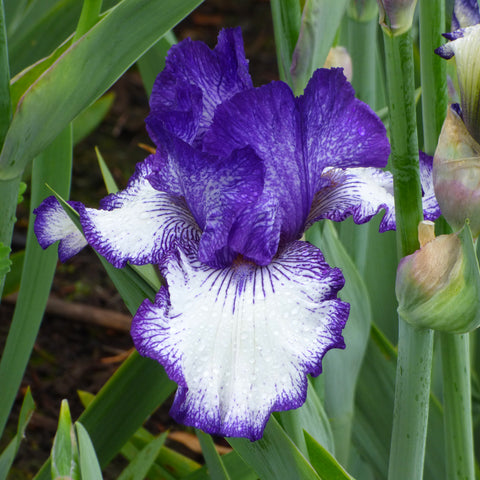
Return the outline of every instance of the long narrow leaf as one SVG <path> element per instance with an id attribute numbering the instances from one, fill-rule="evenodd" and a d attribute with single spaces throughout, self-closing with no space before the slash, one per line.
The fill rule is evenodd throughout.
<path id="1" fill-rule="evenodd" d="M 52 459 L 51 470 L 52 478 L 68 478 L 74 480 L 80 480 L 80 471 L 78 449 L 78 445 L 67 400 L 63 400 L 61 406 L 57 431 L 55 437 L 51 455 Z"/>
<path id="2" fill-rule="evenodd" d="M 260 478 L 271 479 L 288 479 L 319 480 L 320 478 L 314 469 L 300 452 L 292 441 L 281 427 L 274 417 L 271 417 L 264 432 L 263 438 L 255 442 L 239 438 L 228 438 L 227 440 L 248 465 L 254 469 Z"/>
<path id="3" fill-rule="evenodd" d="M 143 448 L 122 472 L 118 479 L 119 480 L 143 480 L 147 475 L 155 460 L 164 444 L 167 437 L 167 431 L 152 440 Z"/>
<path id="4" fill-rule="evenodd" d="M 79 452 L 79 459 L 81 475 L 82 480 L 101 480 L 103 479 L 100 467 L 93 444 L 87 431 L 80 422 L 76 422 L 75 426 L 78 440 Z"/>
<path id="5" fill-rule="evenodd" d="M 6 23 L 3 5 L 3 0 L 0 3 L 0 145 L 2 145 L 11 120 L 12 112 L 9 87 L 10 81 L 9 54 L 8 53 L 7 42 Z"/>
<path id="6" fill-rule="evenodd" d="M 5 480 L 13 463 L 15 456 L 18 451 L 22 439 L 23 439 L 25 430 L 33 414 L 35 407 L 35 405 L 29 388 L 27 388 L 22 405 L 19 417 L 17 431 L 16 435 L 10 442 L 0 456 L 0 480 Z"/>
<path id="7" fill-rule="evenodd" d="M 128 67 L 180 20 L 199 4 L 202 0 L 165 0 L 161 2 L 153 2 L 149 0 L 124 0 L 114 8 L 85 35 L 72 45 L 27 91 L 18 104 L 0 156 L 0 178 L 11 178 L 17 176 L 34 156 L 48 145 L 68 123 L 109 88 Z M 107 45 L 115 45 L 115 48 L 106 48 Z"/>
<path id="8" fill-rule="evenodd" d="M 0 404 L 0 432 L 2 432 L 19 387 L 38 332 L 49 293 L 57 261 L 57 252 L 53 249 L 43 251 L 39 245 L 33 231 L 34 215 L 30 211 L 29 227 L 27 238 L 27 246 L 23 268 L 22 280 L 17 303 L 11 326 L 3 354 L 0 363 L 0 385 L 2 385 L 2 400 Z M 50 193 L 44 186 L 46 182 L 55 186 L 63 195 L 68 196 L 71 173 L 72 147 L 71 140 L 71 131 L 68 127 L 34 163 L 32 174 L 32 185 L 31 208 L 35 207 Z"/>
<path id="9" fill-rule="evenodd" d="M 341 350 L 336 349 L 328 352 L 323 362 L 325 389 L 325 406 L 330 419 L 335 442 L 335 452 L 338 459 L 343 465 L 348 465 L 355 397 L 357 381 L 369 337 L 372 317 L 369 298 L 366 287 L 355 266 L 338 238 L 335 228 L 331 222 L 323 222 L 323 228 L 321 232 L 319 224 L 313 226 L 306 237 L 322 250 L 328 263 L 333 266 L 340 267 L 345 278 L 345 286 L 340 292 L 340 297 L 351 305 L 349 318 L 343 333 L 345 339 L 346 349 Z"/>
<path id="10" fill-rule="evenodd" d="M 200 442 L 202 450 L 203 455 L 206 463 L 212 480 L 231 480 L 221 458 L 217 451 L 216 451 L 214 443 L 210 435 L 206 434 L 198 429 L 197 431 L 197 436 Z"/>
<path id="11" fill-rule="evenodd" d="M 319 444 L 312 436 L 305 432 L 305 439 L 308 449 L 310 460 L 319 475 L 328 480 L 353 480 L 351 476 L 345 471 L 332 455 Z"/>
<path id="12" fill-rule="evenodd" d="M 144 86 L 149 96 L 150 96 L 156 76 L 164 69 L 166 55 L 171 46 L 177 42 L 173 32 L 169 31 L 151 48 L 140 58 L 137 62 Z"/>

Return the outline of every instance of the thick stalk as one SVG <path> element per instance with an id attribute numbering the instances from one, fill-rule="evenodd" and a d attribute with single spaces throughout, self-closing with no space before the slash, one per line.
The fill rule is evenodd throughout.
<path id="1" fill-rule="evenodd" d="M 446 464 L 446 478 L 450 479 L 475 480 L 471 396 L 469 348 L 469 334 L 457 335 L 445 333 L 440 333 L 443 382 L 444 388 L 444 421 Z"/>
<path id="2" fill-rule="evenodd" d="M 422 108 L 424 143 L 424 151 L 430 155 L 434 154 L 437 144 L 439 135 L 446 115 L 448 102 L 447 88 L 446 61 L 434 53 L 434 49 L 445 42 L 440 32 L 445 32 L 445 2 L 441 0 L 420 0 L 419 4 L 420 20 L 420 48 L 422 99 Z"/>
<path id="3" fill-rule="evenodd" d="M 412 253 L 419 247 L 417 235 L 418 224 L 423 218 L 418 161 L 418 145 L 416 125 L 415 96 L 412 39 L 411 30 L 395 36 L 384 30 L 386 66 L 390 121 L 391 155 L 391 168 L 394 178 L 394 188 L 397 229 L 398 251 L 401 258 Z M 433 332 L 429 330 L 417 330 L 399 318 L 399 340 L 393 423 L 389 467 L 389 480 L 420 480 L 423 476 L 423 472 L 428 415 L 433 341 Z"/>
<path id="4" fill-rule="evenodd" d="M 441 355 L 443 381 L 445 448 L 447 479 L 474 479 L 474 449 L 472 419 L 469 346 L 469 334 L 459 335 L 440 333 Z M 432 51 L 444 42 L 439 32 L 445 32 L 445 6 L 443 0 L 420 0 L 420 42 L 421 64 L 422 94 L 423 127 L 426 153 L 433 156 L 446 113 L 448 101 L 446 79 L 446 62 Z"/>

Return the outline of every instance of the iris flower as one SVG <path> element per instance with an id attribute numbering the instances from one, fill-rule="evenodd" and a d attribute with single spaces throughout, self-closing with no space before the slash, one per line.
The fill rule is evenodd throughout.
<path id="1" fill-rule="evenodd" d="M 271 412 L 300 407 L 306 399 L 307 375 L 321 374 L 323 357 L 330 348 L 345 348 L 342 331 L 349 313 L 349 305 L 336 296 L 345 283 L 341 271 L 328 265 L 319 249 L 301 239 L 305 230 L 320 218 L 340 221 L 351 215 L 357 224 L 366 222 L 382 209 L 386 211 L 380 226 L 382 231 L 395 227 L 391 174 L 379 169 L 386 165 L 390 149 L 383 124 L 366 104 L 358 101 L 340 69 L 316 71 L 302 96 L 296 98 L 285 83 L 277 81 L 254 89 L 248 70 L 239 29 L 221 31 L 217 46 L 211 51 L 204 43 L 186 40 L 171 48 L 164 71 L 158 76 L 152 93 L 147 128 L 157 150 L 137 167 L 125 190 L 105 197 L 98 210 L 71 202 L 79 213 L 84 235 L 79 232 L 54 198 L 48 198 L 36 211 L 36 234 L 43 248 L 58 240 L 61 261 L 71 257 L 88 243 L 117 267 L 131 264 L 157 264 L 165 281 L 153 303 L 145 299 L 133 319 L 131 334 L 138 352 L 161 363 L 178 387 L 170 414 L 178 421 L 213 434 L 260 439 Z M 432 202 L 433 192 L 428 177 L 431 161 L 425 160 L 425 202 Z M 436 216 L 438 207 L 434 201 L 427 217 Z"/>

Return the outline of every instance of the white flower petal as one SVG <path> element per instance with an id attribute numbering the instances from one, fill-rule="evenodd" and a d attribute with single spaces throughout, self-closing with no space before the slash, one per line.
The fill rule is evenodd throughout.
<path id="1" fill-rule="evenodd" d="M 60 241 L 58 248 L 59 257 L 62 262 L 64 262 L 76 254 L 88 244 L 82 233 L 75 225 L 58 201 L 54 196 L 49 196 L 33 211 L 36 216 L 34 230 L 40 245 L 44 249 L 56 242 Z M 80 204 L 77 202 L 67 202 L 74 208 L 78 209 Z"/>
<path id="2" fill-rule="evenodd" d="M 171 414 L 177 421 L 200 428 L 212 434 L 247 437 L 253 440 L 260 438 L 271 411 L 298 408 L 306 400 L 307 374 L 318 375 L 321 371 L 321 360 L 329 348 L 344 348 L 342 332 L 350 307 L 335 296 L 344 283 L 341 271 L 327 266 L 320 250 L 304 242 L 293 242 L 268 265 L 261 267 L 245 260 L 238 260 L 229 268 L 213 269 L 181 253 L 171 256 L 163 267 L 169 286 L 161 289 L 153 306 L 147 299 L 139 309 L 132 324 L 132 335 L 136 347 L 141 354 L 155 359 L 164 365 L 170 377 L 179 384 Z"/>
<path id="3" fill-rule="evenodd" d="M 171 249 L 175 249 L 178 244 L 186 248 L 195 248 L 199 241 L 201 233 L 184 200 L 176 196 L 155 190 L 147 179 L 151 169 L 148 160 L 139 164 L 126 189 L 119 193 L 108 196 L 102 202 L 103 209 L 99 210 L 83 207 L 80 211 L 80 217 L 85 236 L 92 247 L 116 267 L 124 267 L 127 261 L 137 265 L 158 263 L 163 255 Z"/>

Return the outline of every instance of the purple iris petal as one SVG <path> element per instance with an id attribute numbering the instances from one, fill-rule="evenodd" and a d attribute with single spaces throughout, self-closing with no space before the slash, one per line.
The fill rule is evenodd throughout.
<path id="1" fill-rule="evenodd" d="M 348 216 L 353 216 L 354 223 L 361 224 L 367 222 L 383 208 L 386 212 L 380 224 L 380 232 L 395 228 L 393 187 L 393 179 L 391 173 L 371 167 L 370 168 L 330 169 L 324 173 L 324 177 L 330 179 L 330 184 L 316 193 L 307 223 L 308 227 L 320 219 L 328 219 L 338 222 L 345 220 Z"/>
<path id="2" fill-rule="evenodd" d="M 419 160 L 420 164 L 420 177 L 422 188 L 422 200 L 425 220 L 435 221 L 441 214 L 440 208 L 437 201 L 434 190 L 432 170 L 433 168 L 433 157 L 428 155 L 421 151 L 420 152 Z"/>
<path id="3" fill-rule="evenodd" d="M 239 252 L 235 240 L 242 218 L 250 218 L 250 207 L 255 205 L 264 188 L 265 169 L 263 162 L 249 146 L 236 150 L 226 157 L 213 156 L 196 150 L 183 142 L 171 137 L 166 131 L 162 135 L 164 148 L 154 169 L 148 178 L 152 186 L 159 191 L 169 191 L 184 198 L 202 232 L 198 254 L 201 261 L 213 267 L 228 266 Z"/>
<path id="4" fill-rule="evenodd" d="M 187 39 L 172 47 L 167 57 L 165 68 L 155 82 L 150 100 L 151 113 L 146 121 L 151 138 L 160 146 L 161 142 L 157 140 L 157 130 L 166 129 L 188 143 L 198 143 L 211 123 L 216 106 L 240 91 L 251 88 L 252 82 L 248 70 L 248 62 L 245 58 L 240 28 L 223 30 L 219 33 L 217 46 L 212 51 L 202 42 Z"/>
<path id="5" fill-rule="evenodd" d="M 158 263 L 164 254 L 180 245 L 188 249 L 199 241 L 201 233 L 183 198 L 155 190 L 148 180 L 154 161 L 153 155 L 137 165 L 135 173 L 129 181 L 126 189 L 118 193 L 107 196 L 101 203 L 102 209 L 80 208 L 80 219 L 87 242 L 117 268 L 124 267 L 127 261 L 137 265 Z"/>
<path id="6" fill-rule="evenodd" d="M 304 230 L 315 194 L 329 182 L 322 175 L 324 169 L 333 166 L 385 166 L 390 150 L 384 126 L 369 107 L 354 98 L 354 92 L 339 69 L 316 71 L 303 96 L 295 98 L 289 87 L 282 82 L 273 82 L 268 85 L 239 93 L 218 107 L 211 127 L 205 136 L 203 146 L 206 151 L 219 156 L 228 156 L 233 150 L 251 145 L 265 164 L 265 189 L 257 204 L 245 210 L 244 218 L 238 221 L 238 235 L 232 230 L 232 243 L 236 251 L 262 265 L 268 264 L 280 245 L 290 242 L 300 237 Z M 261 228 L 259 233 L 254 233 L 259 218 L 264 218 L 268 229 Z"/>
<path id="7" fill-rule="evenodd" d="M 54 196 L 50 196 L 43 201 L 33 212 L 36 216 L 34 226 L 34 230 L 39 243 L 44 250 L 57 241 L 59 241 L 58 252 L 60 261 L 64 262 L 76 254 L 88 244 L 81 232 L 75 225 L 58 201 Z M 82 207 L 80 202 L 69 201 L 68 204 L 77 211 Z"/>
<path id="8" fill-rule="evenodd" d="M 452 18 L 451 30 L 453 31 L 480 23 L 480 14 L 479 5 L 477 0 L 455 0 Z"/>
<path id="9" fill-rule="evenodd" d="M 337 169 L 332 168 L 325 171 L 323 178 L 329 180 L 329 184 L 316 193 L 307 222 L 307 227 L 322 219 L 328 219 L 338 222 L 342 221 L 351 215 L 355 223 L 360 224 L 368 222 L 371 218 L 382 210 L 386 211 L 379 226 L 380 232 L 396 229 L 395 209 L 393 191 L 393 178 L 390 172 L 374 168 L 359 168 Z M 434 193 L 432 171 L 433 157 L 419 151 L 419 165 L 422 190 L 422 200 L 425 220 L 435 221 L 442 214 Z"/>
<path id="10" fill-rule="evenodd" d="M 136 347 L 141 354 L 157 360 L 165 367 L 167 372 L 179 385 L 171 413 L 177 421 L 200 428 L 209 433 L 227 436 L 242 436 L 255 440 L 261 437 L 270 412 L 300 407 L 305 400 L 307 388 L 307 374 L 319 375 L 323 356 L 331 348 L 345 348 L 341 332 L 348 316 L 349 306 L 336 297 L 344 282 L 341 270 L 329 267 L 318 249 L 304 242 L 292 242 L 267 266 L 261 267 L 242 260 L 236 261 L 229 268 L 213 269 L 182 253 L 171 254 L 160 268 L 169 285 L 161 289 L 154 304 L 146 299 L 135 316 L 132 325 L 132 335 Z"/>
<path id="11" fill-rule="evenodd" d="M 385 126 L 368 105 L 355 98 L 353 89 L 344 76 L 341 69 L 319 69 L 313 75 L 307 86 L 303 95 L 297 99 L 298 104 L 301 115 L 304 156 L 314 193 L 319 190 L 315 182 L 320 180 L 324 168 L 329 167 L 349 168 L 354 167 L 386 167 L 390 151 L 390 146 L 386 136 Z"/>

